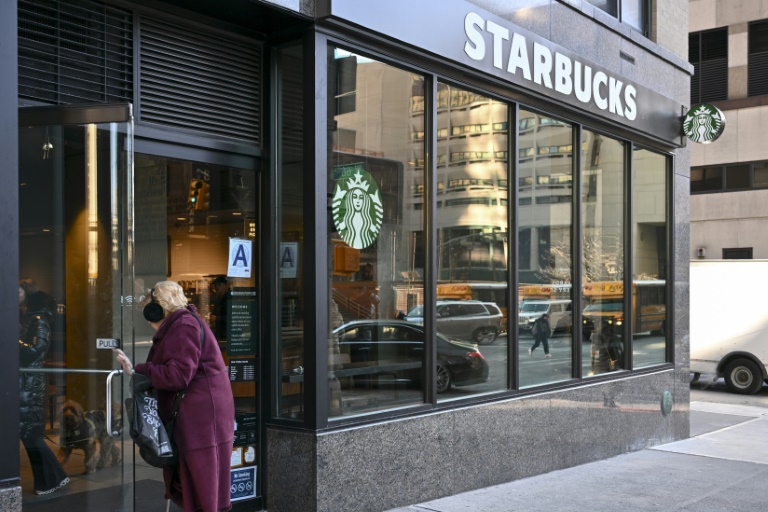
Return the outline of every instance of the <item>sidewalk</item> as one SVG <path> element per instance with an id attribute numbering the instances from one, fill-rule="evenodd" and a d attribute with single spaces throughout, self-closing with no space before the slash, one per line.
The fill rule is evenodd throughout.
<path id="1" fill-rule="evenodd" d="M 402 508 L 393 509 L 388 512 L 541 512 L 564 511 L 616 512 L 653 511 L 748 511 L 765 509 L 768 484 L 768 408 L 698 402 L 691 402 L 691 438 L 600 461 Z"/>

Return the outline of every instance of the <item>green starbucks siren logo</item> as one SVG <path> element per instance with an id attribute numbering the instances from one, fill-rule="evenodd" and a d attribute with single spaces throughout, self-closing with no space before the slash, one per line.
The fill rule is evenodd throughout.
<path id="1" fill-rule="evenodd" d="M 723 113 L 715 106 L 708 104 L 700 104 L 691 108 L 685 118 L 683 125 L 684 133 L 691 141 L 706 144 L 714 141 L 721 135 L 725 127 L 725 118 Z"/>
<path id="2" fill-rule="evenodd" d="M 383 208 L 379 188 L 373 178 L 359 166 L 351 168 L 356 172 L 351 176 L 344 176 L 336 181 L 336 188 L 332 203 L 332 211 L 334 224 L 342 239 L 351 247 L 361 249 L 368 247 L 375 241 L 379 234 L 383 219 Z"/>

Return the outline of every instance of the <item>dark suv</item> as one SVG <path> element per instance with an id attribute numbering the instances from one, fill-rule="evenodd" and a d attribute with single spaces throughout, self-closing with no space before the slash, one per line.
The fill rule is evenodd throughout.
<path id="1" fill-rule="evenodd" d="M 470 340 L 478 344 L 488 344 L 493 343 L 501 331 L 502 313 L 496 304 L 470 300 L 439 300 L 436 304 L 437 328 L 438 332 L 451 338 Z M 407 322 L 423 323 L 423 306 L 419 305 L 413 308 L 405 318 Z"/>

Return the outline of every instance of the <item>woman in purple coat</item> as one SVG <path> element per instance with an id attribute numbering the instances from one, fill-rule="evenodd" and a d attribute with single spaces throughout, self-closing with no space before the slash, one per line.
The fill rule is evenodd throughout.
<path id="1" fill-rule="evenodd" d="M 135 371 L 150 378 L 151 384 L 158 392 L 158 410 L 164 423 L 170 419 L 175 393 L 186 389 L 174 428 L 174 439 L 179 451 L 179 465 L 163 469 L 167 498 L 183 508 L 185 512 L 214 512 L 230 510 L 230 466 L 234 435 L 234 402 L 227 370 L 216 339 L 208 326 L 199 320 L 194 305 L 189 305 L 180 285 L 172 281 L 163 281 L 156 284 L 152 292 L 152 301 L 144 307 L 144 316 L 156 331 L 146 362 L 133 367 L 128 357 L 120 350 L 116 349 L 116 358 L 128 375 Z M 204 338 L 201 345 L 200 328 L 204 329 Z"/>

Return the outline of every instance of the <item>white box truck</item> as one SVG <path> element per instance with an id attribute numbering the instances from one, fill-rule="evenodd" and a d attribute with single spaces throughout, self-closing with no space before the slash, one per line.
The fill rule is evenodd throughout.
<path id="1" fill-rule="evenodd" d="M 696 382 L 702 374 L 724 378 L 727 387 L 732 393 L 751 394 L 758 392 L 768 377 L 766 366 L 768 362 L 768 260 L 698 260 L 690 263 L 690 370 Z"/>

